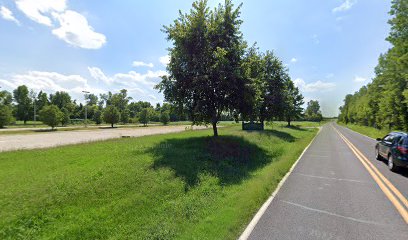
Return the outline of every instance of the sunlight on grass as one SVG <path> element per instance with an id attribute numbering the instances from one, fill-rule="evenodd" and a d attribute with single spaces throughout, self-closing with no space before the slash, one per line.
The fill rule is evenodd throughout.
<path id="1" fill-rule="evenodd" d="M 316 133 L 316 129 L 278 127 L 270 128 L 263 132 L 252 131 L 248 132 L 240 130 L 240 126 L 221 127 L 219 139 L 211 138 L 212 130 L 188 131 L 180 133 L 114 140 L 42 150 L 8 152 L 0 154 L 0 239 L 40 239 L 44 238 L 73 239 L 173 239 L 235 239 L 245 227 L 253 215 L 276 187 L 278 183 Z"/>

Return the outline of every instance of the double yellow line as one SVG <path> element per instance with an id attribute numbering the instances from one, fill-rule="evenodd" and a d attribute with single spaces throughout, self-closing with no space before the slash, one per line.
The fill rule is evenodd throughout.
<path id="1" fill-rule="evenodd" d="M 342 134 L 334 127 L 333 128 L 339 135 L 361 162 L 373 178 L 380 188 L 391 202 L 400 214 L 408 225 L 408 201 L 401 193 L 388 179 L 383 176 L 380 172 L 361 152 Z"/>

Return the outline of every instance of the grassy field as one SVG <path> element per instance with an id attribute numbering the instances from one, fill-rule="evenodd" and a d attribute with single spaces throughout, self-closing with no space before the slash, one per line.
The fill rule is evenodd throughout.
<path id="1" fill-rule="evenodd" d="M 372 127 L 364 126 L 353 124 L 345 124 L 340 122 L 336 122 L 340 125 L 348 128 L 352 130 L 367 136 L 375 139 L 377 138 L 381 138 L 388 134 L 388 133 L 393 130 L 383 129 L 380 130 Z M 397 131 L 399 130 L 394 130 Z"/>
<path id="2" fill-rule="evenodd" d="M 251 132 L 241 131 L 239 125 L 220 128 L 220 136 L 217 140 L 211 137 L 211 130 L 189 131 L 173 134 L 149 136 L 139 138 L 121 139 L 41 150 L 32 150 L 0 153 L 0 239 L 216 239 L 236 239 L 249 222 L 253 215 L 276 187 L 278 183 L 314 136 L 318 129 L 290 128 L 275 126 L 262 132 Z"/>

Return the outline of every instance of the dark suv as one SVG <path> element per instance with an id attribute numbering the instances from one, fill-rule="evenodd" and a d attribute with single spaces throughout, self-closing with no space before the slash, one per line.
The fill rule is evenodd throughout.
<path id="1" fill-rule="evenodd" d="M 388 161 L 388 166 L 391 171 L 397 171 L 399 167 L 403 167 L 408 168 L 408 137 L 407 133 L 399 132 L 391 132 L 383 138 L 377 138 L 378 143 L 375 145 L 376 156 L 378 160 L 385 159 Z"/>

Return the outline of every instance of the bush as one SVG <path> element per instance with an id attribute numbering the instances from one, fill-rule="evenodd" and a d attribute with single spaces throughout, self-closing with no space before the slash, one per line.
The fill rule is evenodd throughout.
<path id="1" fill-rule="evenodd" d="M 163 111 L 160 116 L 160 122 L 164 124 L 165 125 L 167 125 L 169 123 L 170 119 L 170 115 L 168 111 Z"/>
<path id="2" fill-rule="evenodd" d="M 13 122 L 13 120 L 12 111 L 10 107 L 5 105 L 0 105 L 0 128 L 2 128 L 7 125 Z"/>
<path id="3" fill-rule="evenodd" d="M 53 105 L 47 105 L 49 106 L 44 106 L 42 110 L 39 113 L 40 118 L 43 123 L 49 126 L 53 129 L 63 120 L 64 114 L 57 106 Z"/>
<path id="4" fill-rule="evenodd" d="M 111 124 L 112 129 L 114 124 L 119 122 L 120 120 L 120 113 L 118 109 L 114 106 L 107 106 L 104 111 L 103 114 L 103 118 L 105 122 Z"/>

